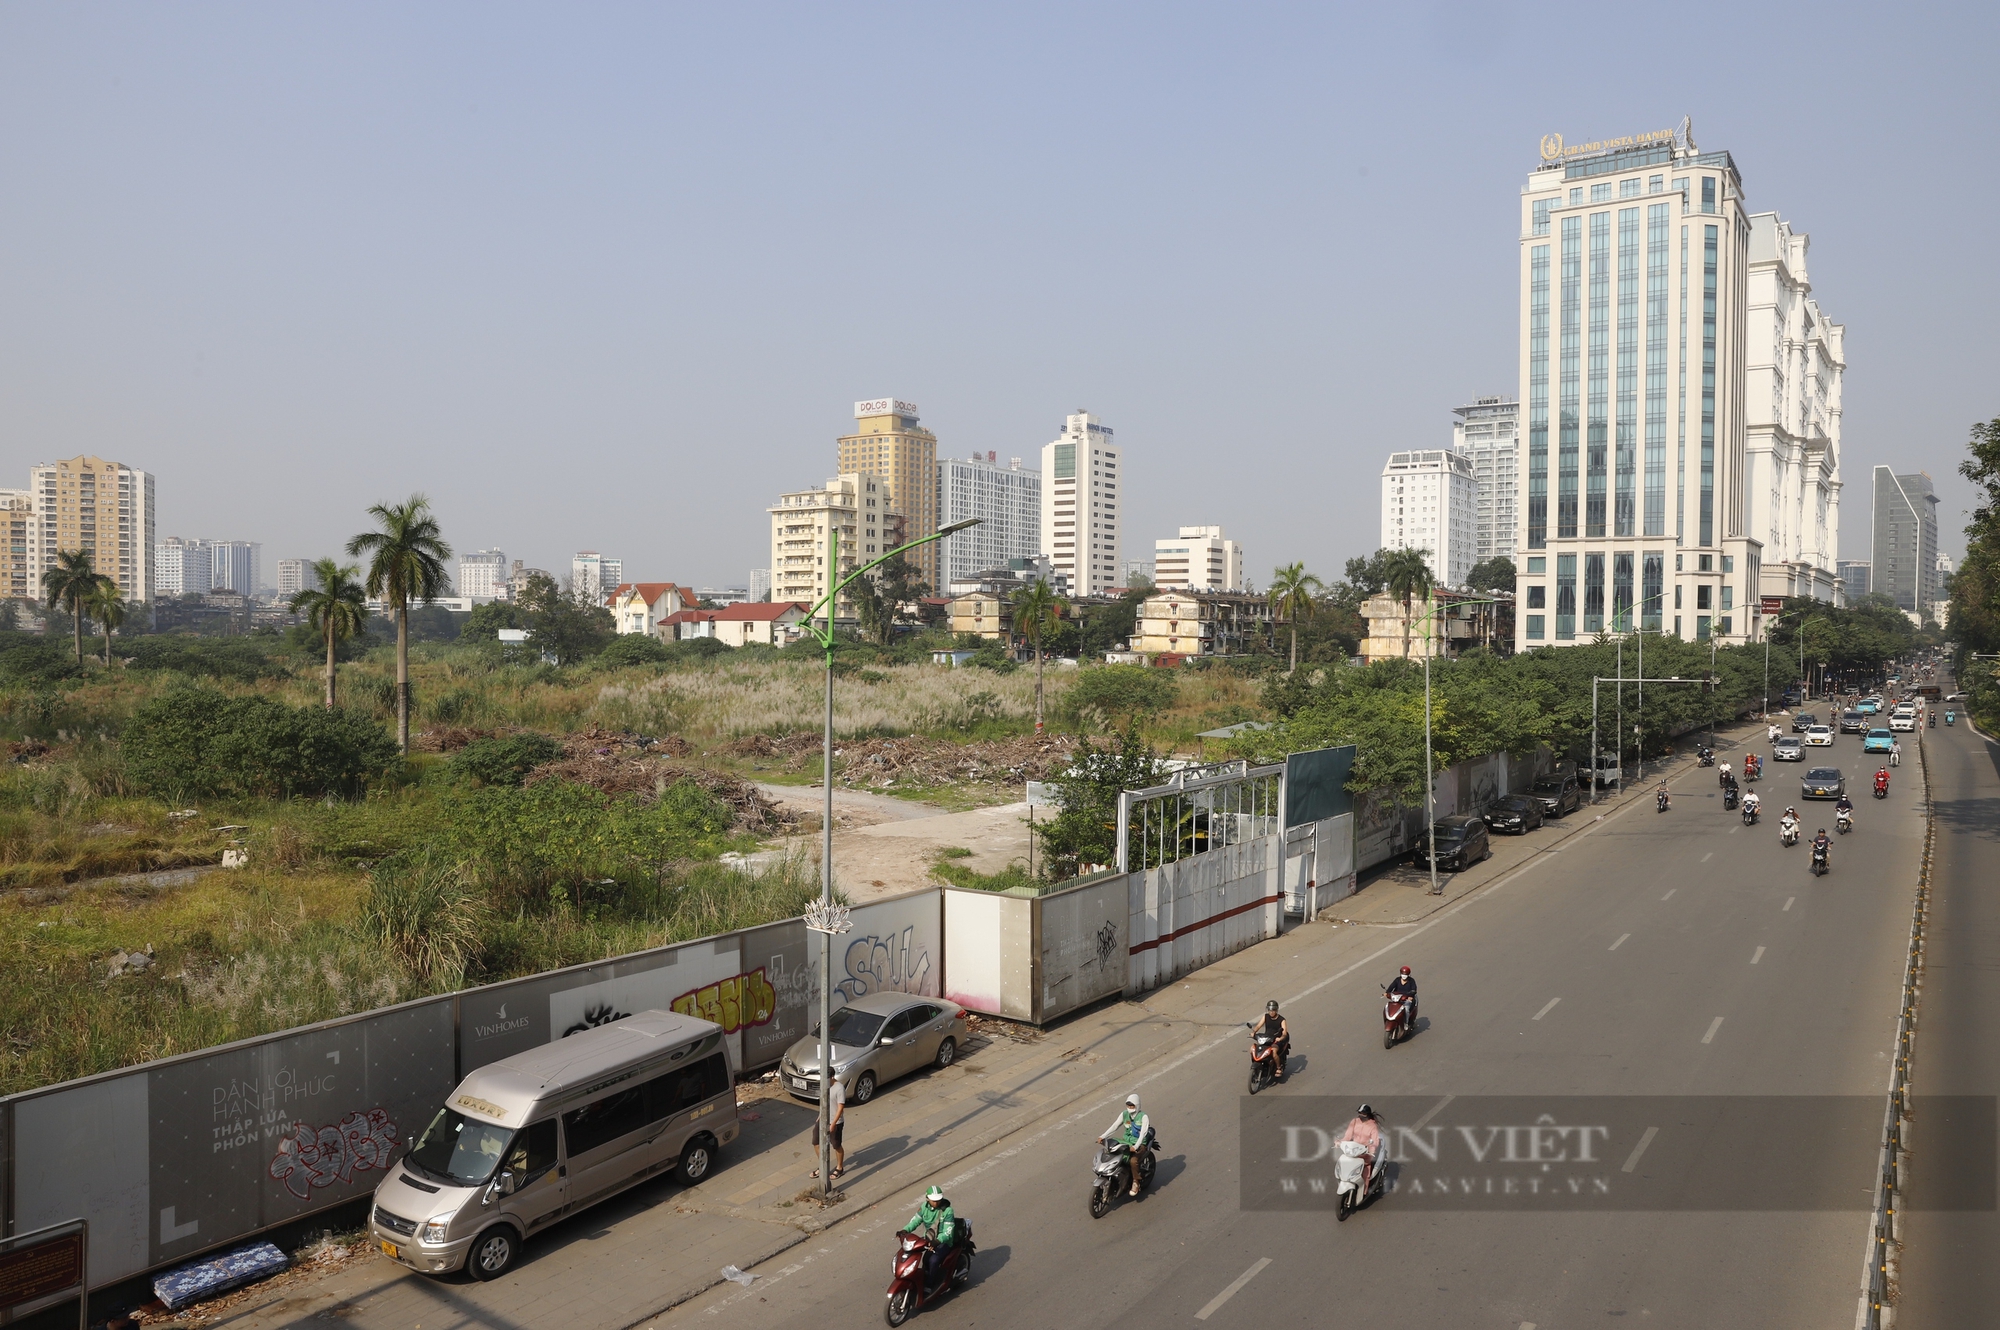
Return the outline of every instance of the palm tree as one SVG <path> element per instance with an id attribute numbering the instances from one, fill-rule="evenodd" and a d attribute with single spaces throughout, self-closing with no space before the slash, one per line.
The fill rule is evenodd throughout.
<path id="1" fill-rule="evenodd" d="M 1035 731 L 1039 736 L 1043 729 L 1043 644 L 1047 634 L 1056 630 L 1069 607 L 1066 600 L 1055 594 L 1047 580 L 1037 580 L 1016 591 L 1014 598 L 1014 628 L 1028 637 L 1034 646 L 1036 655 L 1036 708 Z"/>
<path id="2" fill-rule="evenodd" d="M 124 622 L 128 612 L 128 607 L 115 581 L 107 577 L 100 580 L 86 608 L 105 628 L 104 658 L 107 669 L 111 667 L 111 646 L 112 630 Z"/>
<path id="3" fill-rule="evenodd" d="M 1325 591 L 1324 583 L 1315 576 L 1306 572 L 1302 562 L 1295 563 L 1274 569 L 1274 581 L 1267 596 L 1275 614 L 1291 625 L 1291 646 L 1290 669 L 1295 672 L 1297 660 L 1297 622 L 1302 619 L 1310 619 L 1316 608 L 1314 593 Z"/>
<path id="4" fill-rule="evenodd" d="M 335 559 L 328 557 L 314 561 L 317 586 L 296 592 L 290 603 L 292 612 L 305 614 L 309 625 L 322 634 L 326 646 L 325 707 L 330 710 L 336 706 L 336 643 L 361 633 L 367 613 L 364 588 L 355 578 L 359 571 L 356 565 L 339 565 Z"/>
<path id="5" fill-rule="evenodd" d="M 370 555 L 365 584 L 367 593 L 384 601 L 396 617 L 398 742 L 401 752 L 408 753 L 411 694 L 408 670 L 408 613 L 411 602 L 428 602 L 446 593 L 451 583 L 444 563 L 452 554 L 424 495 L 415 493 L 403 504 L 375 504 L 367 513 L 380 524 L 381 530 L 361 533 L 350 540 L 346 548 L 350 556 Z"/>
<path id="6" fill-rule="evenodd" d="M 43 572 L 43 581 L 46 603 L 50 609 L 62 607 L 70 613 L 74 621 L 76 662 L 80 667 L 82 660 L 82 626 L 100 584 L 111 581 L 94 570 L 92 552 L 79 549 L 71 551 L 58 551 L 55 564 Z"/>
<path id="7" fill-rule="evenodd" d="M 1406 548 L 1392 551 L 1384 562 L 1385 588 L 1389 594 L 1400 599 L 1403 609 L 1404 631 L 1404 659 L 1409 658 L 1412 608 L 1412 598 L 1431 599 L 1433 581 L 1425 550 Z"/>

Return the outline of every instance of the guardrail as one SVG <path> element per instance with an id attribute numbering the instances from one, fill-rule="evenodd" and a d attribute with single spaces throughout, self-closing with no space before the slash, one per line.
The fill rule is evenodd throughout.
<path id="1" fill-rule="evenodd" d="M 1935 837 L 1935 812 L 1927 751 L 1920 734 L 1918 753 L 1923 782 L 1925 830 L 1897 1027 L 1895 1052 L 1888 1091 L 1876 1188 L 1857 1325 L 1868 1330 L 1881 1330 L 1885 1309 L 1893 1316 L 1902 1228 L 1901 1195 L 1905 1181 L 1905 1130 L 1910 1119 L 1909 1070 L 1923 971 Z"/>

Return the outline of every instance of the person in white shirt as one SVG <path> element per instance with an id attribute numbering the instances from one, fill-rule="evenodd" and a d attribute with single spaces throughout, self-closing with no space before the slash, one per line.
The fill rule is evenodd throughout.
<path id="1" fill-rule="evenodd" d="M 1150 1118 L 1141 1110 L 1139 1097 L 1135 1091 L 1127 1097 L 1124 1108 L 1100 1137 L 1100 1141 L 1129 1146 L 1132 1157 L 1130 1195 L 1136 1196 L 1140 1188 L 1140 1162 L 1150 1130 Z"/>
<path id="2" fill-rule="evenodd" d="M 844 1121 L 845 1088 L 840 1079 L 836 1076 L 828 1080 L 828 1135 L 833 1161 L 830 1180 L 839 1178 L 844 1170 L 843 1125 Z M 820 1171 L 816 1166 L 810 1175 L 814 1178 L 820 1177 Z M 817 1123 L 815 1123 L 815 1146 L 817 1146 Z"/>

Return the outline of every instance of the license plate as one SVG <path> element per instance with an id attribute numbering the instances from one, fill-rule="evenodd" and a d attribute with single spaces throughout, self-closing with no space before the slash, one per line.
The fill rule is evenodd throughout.
<path id="1" fill-rule="evenodd" d="M 791 1077 L 790 1082 L 794 1089 L 803 1090 L 807 1089 L 808 1083 L 804 1078 L 798 1077 Z"/>
<path id="2" fill-rule="evenodd" d="M 399 1248 L 394 1244 L 383 1240 L 380 1244 L 383 1253 L 393 1259 L 401 1259 Z"/>

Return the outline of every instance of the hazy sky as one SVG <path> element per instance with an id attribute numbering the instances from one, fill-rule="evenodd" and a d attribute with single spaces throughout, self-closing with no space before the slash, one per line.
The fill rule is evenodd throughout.
<path id="1" fill-rule="evenodd" d="M 1378 474 L 1387 451 L 1448 441 L 1451 408 L 1482 393 L 1516 393 L 1517 196 L 1545 132 L 1583 140 L 1693 123 L 1700 146 L 1734 153 L 1753 210 L 1777 209 L 1810 236 L 1814 294 L 1847 331 L 1843 554 L 1866 558 L 1871 466 L 1927 469 L 1939 481 L 1944 546 L 1956 553 L 1970 490 L 1953 475 L 1971 421 L 1998 416 L 1999 6 L 1803 6 L 697 5 L 37 4 L 0 3 L 0 484 L 24 485 L 29 464 L 88 450 L 157 472 L 159 534 L 263 540 L 267 559 L 332 553 L 374 501 L 427 491 L 452 542 L 563 570 L 579 547 L 624 557 L 627 575 L 720 585 L 768 562 L 768 503 L 827 477 L 856 398 L 914 399 L 944 451 L 1033 456 L 1078 406 L 1113 426 L 1130 462 L 1128 557 L 1180 524 L 1220 522 L 1245 544 L 1254 579 L 1295 558 L 1326 575 L 1378 543 Z"/>

